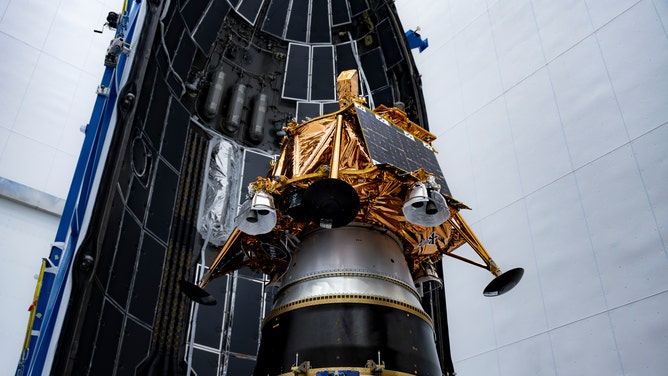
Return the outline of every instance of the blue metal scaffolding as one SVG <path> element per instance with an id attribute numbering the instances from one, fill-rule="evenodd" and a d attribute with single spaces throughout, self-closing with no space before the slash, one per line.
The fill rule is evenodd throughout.
<path id="1" fill-rule="evenodd" d="M 94 194 L 94 182 L 102 156 L 103 148 L 108 135 L 113 128 L 113 122 L 118 94 L 123 84 L 123 73 L 129 66 L 127 53 L 135 34 L 141 8 L 141 1 L 131 2 L 126 0 L 116 29 L 115 38 L 111 41 L 107 57 L 114 56 L 114 64 L 105 63 L 106 68 L 98 90 L 97 97 L 89 123 L 86 128 L 85 136 L 63 212 L 49 257 L 43 260 L 33 303 L 30 308 L 30 316 L 25 341 L 15 375 L 36 375 L 51 371 L 46 369 L 53 342 L 58 340 L 54 336 L 58 323 L 59 315 L 64 314 L 61 309 L 66 291 L 66 286 L 71 276 L 71 269 L 89 201 Z"/>

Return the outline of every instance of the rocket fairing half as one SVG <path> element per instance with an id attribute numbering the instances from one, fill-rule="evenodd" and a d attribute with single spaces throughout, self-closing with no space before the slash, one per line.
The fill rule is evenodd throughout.
<path id="1" fill-rule="evenodd" d="M 416 285 L 444 255 L 456 257 L 452 252 L 462 244 L 469 243 L 482 259 L 482 264 L 468 260 L 498 276 L 502 273 L 458 213 L 465 205 L 450 197 L 431 145 L 435 136 L 410 121 L 402 111 L 381 106 L 374 111 L 366 107 L 364 99 L 357 96 L 357 75 L 355 71 L 347 71 L 338 76 L 340 111 L 287 127 L 280 154 L 266 178 L 259 178 L 249 186 L 250 199 L 242 205 L 236 221 L 237 228 L 197 286 L 187 283 L 181 284 L 192 298 L 204 304 L 211 303 L 203 289 L 211 280 L 230 272 L 229 266 L 222 268 L 226 253 L 239 235 L 246 258 L 243 264 L 270 276 L 279 286 L 272 309 L 264 320 L 255 376 L 296 374 L 319 375 L 334 370 L 349 370 L 362 374 L 418 375 L 437 376 L 442 374 L 435 342 L 434 322 L 423 309 Z M 493 288 L 505 293 L 519 281 L 514 275 Z M 277 257 L 270 250 L 278 248 L 288 257 Z"/>

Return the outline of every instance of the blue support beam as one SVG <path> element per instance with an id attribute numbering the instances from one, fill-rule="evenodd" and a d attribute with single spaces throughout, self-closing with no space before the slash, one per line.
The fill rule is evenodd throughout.
<path id="1" fill-rule="evenodd" d="M 66 286 L 68 281 L 85 214 L 92 195 L 95 177 L 101 160 L 102 149 L 110 129 L 118 94 L 121 88 L 121 81 L 127 62 L 126 54 L 120 53 L 115 66 L 107 66 L 103 75 L 96 100 L 82 146 L 55 239 L 48 258 L 44 260 L 45 268 L 37 287 L 37 300 L 31 307 L 32 311 L 25 342 L 15 375 L 36 375 L 51 371 L 45 368 L 52 342 L 58 319 Z M 121 37 L 126 47 L 133 39 L 141 6 L 141 1 L 126 2 L 112 44 Z"/>

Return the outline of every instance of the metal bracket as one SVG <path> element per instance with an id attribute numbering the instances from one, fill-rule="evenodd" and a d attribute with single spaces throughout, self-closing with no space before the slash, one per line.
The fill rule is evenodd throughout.
<path id="1" fill-rule="evenodd" d="M 47 258 L 43 258 L 43 259 L 45 262 L 45 266 L 44 273 L 50 273 L 56 275 L 59 269 L 59 267 L 57 266 L 55 266 L 51 260 Z"/>
<path id="2" fill-rule="evenodd" d="M 97 89 L 97 94 L 101 96 L 108 97 L 109 97 L 110 93 L 110 88 L 103 85 L 99 85 Z"/>
<path id="3" fill-rule="evenodd" d="M 379 360 L 379 364 L 370 359 L 367 362 L 365 367 L 369 369 L 376 374 L 381 374 L 385 369 L 385 365 L 384 361 Z"/>
<path id="4" fill-rule="evenodd" d="M 310 361 L 305 361 L 298 366 L 292 366 L 291 371 L 296 375 L 307 375 L 309 369 L 311 369 Z"/>

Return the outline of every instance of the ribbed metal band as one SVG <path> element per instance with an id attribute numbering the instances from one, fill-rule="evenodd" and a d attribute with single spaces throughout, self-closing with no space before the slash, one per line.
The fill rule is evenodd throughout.
<path id="1" fill-rule="evenodd" d="M 365 296 L 380 296 L 409 305 L 417 309 L 422 308 L 419 296 L 416 291 L 400 281 L 375 274 L 365 273 L 354 274 L 346 273 L 326 273 L 325 275 L 315 276 L 309 279 L 282 289 L 275 300 L 275 306 L 280 307 L 295 301 L 302 301 L 309 298 L 320 296 L 330 296 L 343 294 Z"/>
<path id="2" fill-rule="evenodd" d="M 403 281 L 390 276 L 377 273 L 370 273 L 363 271 L 338 271 L 331 271 L 333 272 L 315 273 L 304 277 L 300 279 L 282 286 L 283 289 L 287 289 L 299 283 L 317 280 L 321 278 L 342 277 L 354 277 L 373 278 L 392 283 L 406 289 L 418 299 L 420 299 L 420 297 L 414 286 L 409 285 Z"/>
<path id="3" fill-rule="evenodd" d="M 410 304 L 386 297 L 380 296 L 365 295 L 359 294 L 338 294 L 334 295 L 326 295 L 310 297 L 298 300 L 276 307 L 268 314 L 263 323 L 263 327 L 274 318 L 284 313 L 302 308 L 313 306 L 328 304 L 340 304 L 344 303 L 363 304 L 367 304 L 383 306 L 400 310 L 420 318 L 428 324 L 433 329 L 433 322 L 427 313 L 420 309 Z"/>

